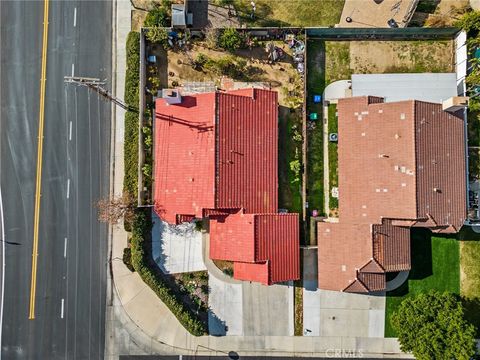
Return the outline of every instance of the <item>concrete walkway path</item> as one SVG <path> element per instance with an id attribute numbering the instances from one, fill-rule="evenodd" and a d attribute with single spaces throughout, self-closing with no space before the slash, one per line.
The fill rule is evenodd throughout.
<path id="1" fill-rule="evenodd" d="M 406 281 L 407 281 L 409 274 L 410 271 L 401 271 L 395 278 L 391 280 L 386 283 L 386 291 L 392 291 L 400 287 Z"/>

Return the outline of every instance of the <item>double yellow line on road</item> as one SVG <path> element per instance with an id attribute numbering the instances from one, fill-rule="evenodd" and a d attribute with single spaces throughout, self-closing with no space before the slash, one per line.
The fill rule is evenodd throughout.
<path id="1" fill-rule="evenodd" d="M 43 145 L 44 120 L 45 106 L 46 73 L 47 57 L 48 27 L 49 0 L 44 0 L 43 38 L 42 49 L 41 77 L 40 80 L 40 99 L 39 122 L 38 136 L 37 155 L 36 180 L 35 202 L 34 215 L 33 241 L 32 258 L 31 286 L 30 293 L 30 298 L 29 319 L 35 319 L 35 313 L 36 280 L 37 272 L 38 240 L 40 211 L 42 175 Z"/>

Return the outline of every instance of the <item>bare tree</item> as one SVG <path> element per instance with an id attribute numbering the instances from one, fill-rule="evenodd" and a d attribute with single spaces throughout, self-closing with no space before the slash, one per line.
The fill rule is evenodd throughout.
<path id="1" fill-rule="evenodd" d="M 133 221 L 134 211 L 136 208 L 135 200 L 130 194 L 124 193 L 122 196 L 109 198 L 100 199 L 96 204 L 98 211 L 98 217 L 99 221 L 111 224 L 115 224 L 119 222 L 122 218 L 127 222 Z"/>

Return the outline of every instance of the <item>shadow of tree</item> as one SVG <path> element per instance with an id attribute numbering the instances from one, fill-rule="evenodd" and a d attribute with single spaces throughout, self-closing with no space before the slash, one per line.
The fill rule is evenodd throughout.
<path id="1" fill-rule="evenodd" d="M 228 328 L 226 325 L 225 321 L 219 318 L 210 307 L 208 310 L 208 329 L 209 335 L 214 336 L 224 336 L 227 334 Z"/>

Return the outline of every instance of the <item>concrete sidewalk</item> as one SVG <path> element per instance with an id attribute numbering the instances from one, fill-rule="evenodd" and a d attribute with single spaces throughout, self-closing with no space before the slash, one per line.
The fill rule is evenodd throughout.
<path id="1" fill-rule="evenodd" d="M 130 272 L 122 262 L 123 249 L 127 246 L 127 235 L 121 224 L 111 228 L 111 254 L 110 269 L 112 278 L 108 279 L 106 330 L 106 348 L 105 359 L 118 359 L 119 355 L 154 354 L 227 355 L 231 350 L 243 355 L 295 356 L 327 356 L 332 354 L 334 350 L 343 350 L 371 357 L 411 357 L 401 353 L 396 339 L 368 338 L 368 334 L 358 337 L 349 336 L 307 337 L 281 336 L 225 336 L 221 337 L 209 336 L 195 337 L 189 334 L 150 288 L 145 285 L 138 274 Z M 128 0 L 115 2 L 114 57 L 114 94 L 122 97 L 124 92 L 125 60 L 125 43 L 130 27 L 130 4 Z M 112 193 L 118 196 L 122 194 L 124 169 L 123 156 L 124 112 L 116 108 L 114 112 L 114 123 L 112 130 Z"/>

